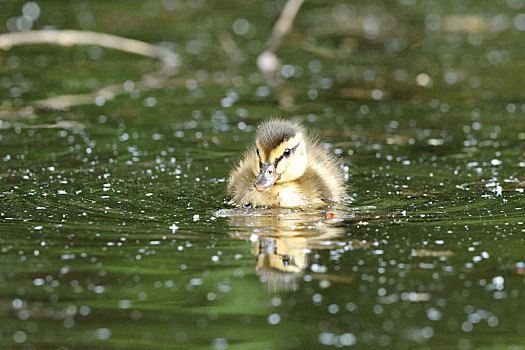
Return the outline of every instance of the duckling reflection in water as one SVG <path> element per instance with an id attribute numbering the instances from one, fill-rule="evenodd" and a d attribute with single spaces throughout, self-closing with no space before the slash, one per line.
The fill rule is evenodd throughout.
<path id="1" fill-rule="evenodd" d="M 267 283 L 269 291 L 285 291 L 296 290 L 297 286 L 295 282 L 295 277 L 301 274 L 303 270 L 307 267 L 307 259 L 308 243 L 306 239 L 302 237 L 272 237 L 264 236 L 258 238 L 253 244 L 252 250 L 253 254 L 257 256 L 256 273 L 260 276 L 263 281 Z"/>
<path id="2" fill-rule="evenodd" d="M 268 120 L 259 126 L 257 131 L 255 145 L 248 149 L 238 166 L 230 175 L 227 191 L 227 198 L 230 204 L 289 208 L 312 205 L 319 206 L 341 202 L 345 195 L 344 177 L 335 157 L 322 147 L 317 140 L 308 136 L 305 130 L 299 123 L 276 118 Z"/>
<path id="3" fill-rule="evenodd" d="M 342 241 L 337 240 L 346 230 L 336 224 L 344 219 L 354 218 L 351 212 L 335 209 L 335 216 L 339 219 L 327 219 L 325 210 L 304 210 L 298 211 L 275 208 L 262 210 L 248 209 L 223 209 L 218 212 L 218 216 L 228 217 L 228 223 L 235 233 L 230 234 L 236 238 L 250 240 L 252 244 L 252 253 L 257 256 L 256 272 L 267 285 L 269 291 L 276 292 L 297 290 L 297 279 L 308 266 L 308 257 L 310 250 L 337 249 L 351 250 L 369 245 L 370 243 L 358 240 Z M 312 277 L 348 283 L 351 278 L 347 276 L 340 276 L 310 273 Z"/>

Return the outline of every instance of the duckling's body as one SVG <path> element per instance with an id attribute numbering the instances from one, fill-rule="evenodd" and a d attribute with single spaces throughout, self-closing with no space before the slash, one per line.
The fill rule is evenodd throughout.
<path id="1" fill-rule="evenodd" d="M 248 149 L 239 165 L 230 175 L 227 193 L 230 203 L 240 205 L 251 205 L 275 207 L 296 207 L 312 205 L 319 206 L 342 201 L 345 194 L 344 177 L 336 159 L 316 141 L 309 138 L 303 127 L 296 122 L 277 119 L 272 119 L 260 125 L 257 132 L 255 145 Z"/>

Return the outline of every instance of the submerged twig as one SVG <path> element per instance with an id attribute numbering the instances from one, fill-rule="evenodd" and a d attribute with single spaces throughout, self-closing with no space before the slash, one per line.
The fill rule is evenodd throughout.
<path id="1" fill-rule="evenodd" d="M 454 253 L 450 250 L 441 250 L 421 249 L 413 249 L 411 252 L 411 256 L 414 257 L 448 257 L 454 255 Z"/>
<path id="2" fill-rule="evenodd" d="M 356 281 L 354 277 L 341 275 L 328 274 L 314 273 L 310 273 L 311 277 L 316 279 L 319 280 L 326 280 L 326 281 L 350 284 Z"/>

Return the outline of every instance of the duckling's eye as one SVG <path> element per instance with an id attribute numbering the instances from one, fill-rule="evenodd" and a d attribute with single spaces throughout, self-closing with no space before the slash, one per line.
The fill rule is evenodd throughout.
<path id="1" fill-rule="evenodd" d="M 291 155 L 291 150 L 288 148 L 283 152 L 283 156 L 287 158 Z"/>
<path id="2" fill-rule="evenodd" d="M 260 156 L 259 151 L 260 150 L 256 149 L 256 153 L 259 158 Z"/>
<path id="3" fill-rule="evenodd" d="M 284 267 L 285 265 L 285 267 L 289 265 L 290 264 L 290 260 L 289 256 L 285 255 L 283 256 L 282 257 L 282 262 Z"/>

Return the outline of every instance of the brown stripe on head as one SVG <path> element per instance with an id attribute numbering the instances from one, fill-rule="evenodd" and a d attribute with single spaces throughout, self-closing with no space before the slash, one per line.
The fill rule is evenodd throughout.
<path id="1" fill-rule="evenodd" d="M 276 148 L 284 142 L 294 137 L 298 133 L 302 133 L 302 127 L 296 122 L 279 119 L 270 119 L 259 126 L 256 136 L 256 144 L 260 152 L 261 160 L 266 163 L 271 163 L 272 159 L 268 159 L 272 150 Z"/>

